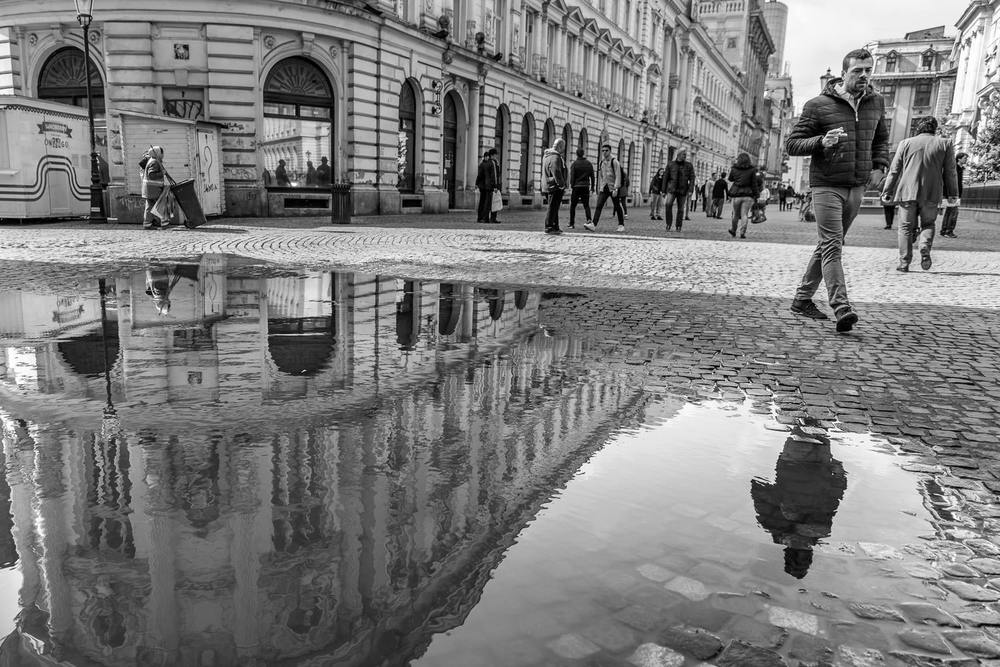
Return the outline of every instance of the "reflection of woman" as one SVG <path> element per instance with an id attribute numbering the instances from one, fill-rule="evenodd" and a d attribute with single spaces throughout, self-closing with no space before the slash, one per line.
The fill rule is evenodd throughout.
<path id="1" fill-rule="evenodd" d="M 194 280 L 198 279 L 197 273 L 198 269 L 197 265 L 178 264 L 172 266 L 152 265 L 146 269 L 146 275 L 145 279 L 146 287 L 145 293 L 151 297 L 158 314 L 167 315 L 172 307 L 169 297 L 170 293 L 182 276 Z"/>
<path id="2" fill-rule="evenodd" d="M 157 226 L 162 227 L 169 224 L 169 220 L 160 219 L 153 211 L 155 205 L 166 185 L 167 180 L 172 181 L 163 164 L 164 150 L 159 146 L 150 146 L 140 163 L 141 194 L 145 201 L 143 217 L 143 229 L 152 229 Z M 154 217 L 157 221 L 154 225 Z"/>

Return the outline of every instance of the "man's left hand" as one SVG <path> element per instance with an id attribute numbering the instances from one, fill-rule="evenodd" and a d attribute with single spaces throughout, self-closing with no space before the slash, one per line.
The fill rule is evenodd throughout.
<path id="1" fill-rule="evenodd" d="M 867 186 L 868 189 L 875 189 L 878 187 L 885 175 L 884 169 L 879 168 L 871 170 Z"/>

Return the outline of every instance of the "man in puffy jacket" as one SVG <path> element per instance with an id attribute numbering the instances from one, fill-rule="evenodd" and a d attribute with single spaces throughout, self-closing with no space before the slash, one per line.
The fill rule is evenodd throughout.
<path id="1" fill-rule="evenodd" d="M 590 194 L 595 190 L 595 174 L 593 165 L 585 156 L 584 148 L 578 148 L 576 152 L 577 158 L 572 164 L 570 170 L 571 199 L 570 204 L 569 222 L 568 229 L 575 229 L 575 212 L 578 203 L 582 203 L 586 217 L 586 224 L 591 222 Z"/>
<path id="2" fill-rule="evenodd" d="M 681 231 L 682 225 L 687 213 L 687 197 L 695 192 L 695 177 L 693 165 L 686 160 L 687 154 L 685 150 L 678 150 L 674 160 L 668 164 L 664 173 L 662 191 L 665 195 L 666 227 L 667 232 L 671 230 L 671 207 L 676 201 L 676 231 Z"/>
<path id="3" fill-rule="evenodd" d="M 789 155 L 811 156 L 810 183 L 819 239 L 791 305 L 793 313 L 820 320 L 828 319 L 827 315 L 818 309 L 812 299 L 821 281 L 826 283 L 829 303 L 834 312 L 837 332 L 850 331 L 859 319 L 848 299 L 842 261 L 842 248 L 845 234 L 859 211 L 865 189 L 874 189 L 883 178 L 889 157 L 889 133 L 885 123 L 883 98 L 869 84 L 874 61 L 868 50 L 858 49 L 850 52 L 843 59 L 842 77 L 831 79 L 822 93 L 805 104 L 797 122 L 786 140 L 786 149 Z"/>
<path id="4" fill-rule="evenodd" d="M 557 138 L 551 148 L 545 150 L 543 157 L 543 178 L 547 186 L 548 198 L 548 210 L 545 222 L 545 233 L 550 234 L 561 234 L 558 218 L 558 212 L 566 187 L 566 169 L 563 155 L 565 148 L 565 141 L 561 138 Z"/>

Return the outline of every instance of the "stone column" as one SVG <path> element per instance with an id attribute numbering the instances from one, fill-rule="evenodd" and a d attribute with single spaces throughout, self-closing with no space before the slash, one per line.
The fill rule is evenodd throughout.
<path id="1" fill-rule="evenodd" d="M 466 164 L 467 168 L 466 185 L 470 188 L 474 186 L 477 176 L 480 159 L 480 125 L 481 85 L 479 81 L 474 81 L 469 84 L 468 116 L 469 120 Z"/>

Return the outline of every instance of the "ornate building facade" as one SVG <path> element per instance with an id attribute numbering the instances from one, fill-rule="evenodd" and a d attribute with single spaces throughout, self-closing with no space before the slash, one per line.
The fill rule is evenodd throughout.
<path id="1" fill-rule="evenodd" d="M 486 147 L 499 148 L 504 196 L 511 207 L 541 204 L 541 155 L 557 137 L 565 138 L 569 157 L 579 147 L 596 159 L 599 144 L 609 142 L 630 172 L 634 198 L 642 196 L 650 173 L 680 147 L 707 165 L 736 150 L 725 130 L 736 110 L 730 99 L 748 86 L 717 65 L 718 55 L 697 29 L 697 10 L 675 0 L 643 0 L 569 4 L 561 0 L 397 0 L 296 2 L 292 0 L 259 0 L 211 7 L 189 0 L 171 6 L 110 0 L 96 5 L 90 39 L 101 149 L 110 164 L 111 215 L 123 221 L 136 217 L 135 146 L 153 138 L 178 137 L 166 156 L 168 171 L 200 173 L 221 162 L 221 206 L 227 215 L 314 214 L 330 209 L 330 183 L 349 183 L 354 214 L 425 212 L 474 207 L 477 164 Z M 84 104 L 82 35 L 70 5 L 44 0 L 6 3 L 0 25 L 0 92 Z M 218 144 L 187 141 L 169 119 L 183 120 L 218 136 Z M 712 71 L 710 94 L 694 93 L 699 57 Z"/>
<path id="2" fill-rule="evenodd" d="M 955 24 L 959 31 L 954 44 L 953 62 L 956 68 L 956 77 L 954 97 L 950 110 L 949 125 L 954 129 L 957 149 L 968 153 L 977 135 L 982 109 L 1000 104 L 1000 74 L 998 70 L 1000 39 L 1000 30 L 997 23 L 1000 18 L 1000 0 L 971 0 Z"/>
<path id="3" fill-rule="evenodd" d="M 886 120 L 889 124 L 890 144 L 893 149 L 904 139 L 913 135 L 917 124 L 923 117 L 933 116 L 944 122 L 948 117 L 952 107 L 956 81 L 956 68 L 953 61 L 954 37 L 946 35 L 944 25 L 907 33 L 903 38 L 878 40 L 867 45 L 876 60 L 871 82 L 882 93 L 886 108 Z"/>
<path id="4" fill-rule="evenodd" d="M 769 32 L 759 0 L 697 0 L 699 20 L 706 28 L 727 61 L 737 72 L 744 85 L 744 96 L 742 100 L 738 150 L 747 152 L 756 164 L 761 164 L 766 154 L 766 143 L 772 123 L 769 99 L 764 96 L 765 84 L 768 71 L 768 60 L 775 51 L 775 44 Z"/>

